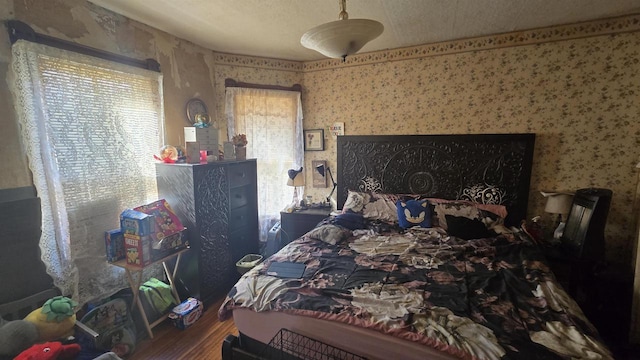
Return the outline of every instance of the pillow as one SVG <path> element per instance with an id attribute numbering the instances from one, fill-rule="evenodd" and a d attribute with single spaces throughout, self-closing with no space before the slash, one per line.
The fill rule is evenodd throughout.
<path id="1" fill-rule="evenodd" d="M 343 240 L 351 236 L 351 231 L 345 228 L 335 225 L 330 224 L 326 224 L 315 228 L 307 234 L 310 238 L 323 241 L 332 245 L 334 245 Z"/>
<path id="2" fill-rule="evenodd" d="M 502 218 L 506 218 L 508 213 L 506 207 L 507 206 L 496 204 L 486 204 L 478 203 L 466 200 L 451 200 L 436 198 L 426 198 L 430 203 L 434 204 L 445 203 L 462 203 L 472 205 L 482 210 L 488 211 L 497 215 Z"/>
<path id="3" fill-rule="evenodd" d="M 446 215 L 461 216 L 470 219 L 477 219 L 482 221 L 486 228 L 491 228 L 504 223 L 504 217 L 491 211 L 485 210 L 482 208 L 487 206 L 466 201 L 449 201 L 447 202 L 437 203 L 434 207 L 435 218 L 437 219 L 437 225 L 447 230 L 448 226 L 446 218 Z M 504 212 L 499 211 L 500 209 L 495 208 L 496 212 L 506 213 L 506 208 L 504 208 Z"/>
<path id="4" fill-rule="evenodd" d="M 480 219 L 480 215 L 477 207 L 471 204 L 456 202 L 450 202 L 446 203 L 439 203 L 434 206 L 434 211 L 438 226 L 439 226 L 446 230 L 448 229 L 448 225 L 446 220 L 446 216 L 449 215 L 460 217 L 464 217 L 470 219 Z"/>
<path id="5" fill-rule="evenodd" d="M 372 220 L 379 220 L 391 223 L 398 223 L 396 202 L 401 199 L 409 200 L 418 196 L 416 195 L 371 193 L 352 191 L 350 190 L 342 210 L 343 213 L 355 213 L 362 214 L 364 218 Z"/>
<path id="6" fill-rule="evenodd" d="M 368 193 L 353 191 L 349 190 L 347 197 L 343 206 L 342 213 L 353 212 L 362 214 L 363 208 L 364 210 L 364 205 L 369 203 L 370 197 Z"/>
<path id="7" fill-rule="evenodd" d="M 406 201 L 398 200 L 396 204 L 398 220 L 399 226 L 406 229 L 415 226 L 419 226 L 424 228 L 431 227 L 432 223 L 431 218 L 431 213 L 429 205 L 427 201 L 418 201 L 413 199 Z"/>
<path id="8" fill-rule="evenodd" d="M 482 221 L 478 219 L 471 219 L 461 216 L 445 215 L 446 220 L 448 227 L 447 231 L 449 235 L 457 237 L 466 240 L 485 238 L 494 237 L 495 233 L 487 229 Z"/>
<path id="9" fill-rule="evenodd" d="M 363 229 L 366 228 L 366 222 L 362 214 L 352 213 L 343 213 L 345 214 L 340 214 L 334 217 L 334 224 L 344 227 L 351 230 Z"/>

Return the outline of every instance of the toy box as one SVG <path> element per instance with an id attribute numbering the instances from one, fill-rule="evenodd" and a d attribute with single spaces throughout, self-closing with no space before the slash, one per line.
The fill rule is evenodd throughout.
<path id="1" fill-rule="evenodd" d="M 180 305 L 175 306 L 169 316 L 175 326 L 180 329 L 185 329 L 193 324 L 201 317 L 203 310 L 203 305 L 201 301 L 197 299 L 191 297 L 179 304 Z"/>
<path id="2" fill-rule="evenodd" d="M 132 209 L 127 209 L 122 212 L 120 216 L 120 222 L 122 233 L 139 236 L 144 236 L 151 235 L 155 230 L 155 221 L 154 216 Z"/>
<path id="3" fill-rule="evenodd" d="M 105 240 L 107 261 L 114 262 L 125 258 L 125 254 L 124 235 L 121 229 L 114 229 L 105 232 Z"/>
<path id="4" fill-rule="evenodd" d="M 181 231 L 171 235 L 164 237 L 161 241 L 157 242 L 152 240 L 151 251 L 151 255 L 152 261 L 156 261 L 186 247 L 187 245 L 187 239 L 186 228 Z"/>
<path id="5" fill-rule="evenodd" d="M 165 199 L 161 199 L 152 203 L 134 208 L 133 210 L 141 212 L 145 214 L 153 216 L 155 224 L 151 233 L 152 239 L 156 242 L 161 242 L 166 237 L 175 234 L 184 230 L 184 227 Z"/>
<path id="6" fill-rule="evenodd" d="M 149 235 L 141 236 L 124 233 L 124 239 L 127 263 L 132 265 L 145 266 L 152 262 L 151 251 L 151 238 Z"/>

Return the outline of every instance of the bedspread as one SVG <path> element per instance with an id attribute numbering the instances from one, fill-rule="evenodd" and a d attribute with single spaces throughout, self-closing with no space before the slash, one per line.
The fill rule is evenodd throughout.
<path id="1" fill-rule="evenodd" d="M 539 250 L 524 233 L 511 233 L 485 239 L 463 240 L 448 235 L 440 228 L 413 228 L 406 231 L 377 232 L 373 230 L 358 230 L 350 237 L 334 245 L 307 235 L 291 243 L 243 276 L 230 292 L 219 311 L 220 320 L 229 319 L 234 308 L 243 307 L 258 311 L 280 311 L 350 324 L 376 330 L 389 335 L 424 344 L 456 356 L 469 359 L 608 359 L 612 356 L 577 305 L 558 284 Z M 307 265 L 301 279 L 288 279 L 267 275 L 266 270 L 272 262 L 294 262 Z"/>

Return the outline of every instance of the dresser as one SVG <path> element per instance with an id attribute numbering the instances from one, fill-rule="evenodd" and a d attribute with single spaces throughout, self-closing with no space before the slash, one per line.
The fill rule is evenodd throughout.
<path id="1" fill-rule="evenodd" d="M 234 264 L 247 253 L 259 253 L 258 228 L 256 164 L 255 159 L 242 161 L 222 161 L 204 164 L 170 164 L 160 163 L 156 164 L 158 196 L 167 200 L 169 204 L 188 230 L 188 237 L 191 250 L 183 256 L 175 278 L 177 287 L 182 297 L 186 295 L 195 297 L 207 303 L 226 293 L 240 276 Z"/>
<path id="2" fill-rule="evenodd" d="M 294 240 L 295 240 L 314 228 L 318 223 L 329 216 L 331 211 L 330 207 L 326 207 L 322 208 L 312 208 L 297 210 L 293 212 L 281 212 L 281 244 L 285 245 Z"/>

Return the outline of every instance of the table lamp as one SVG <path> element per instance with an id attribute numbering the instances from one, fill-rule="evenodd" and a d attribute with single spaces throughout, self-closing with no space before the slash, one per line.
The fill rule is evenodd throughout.
<path id="1" fill-rule="evenodd" d="M 317 166 L 316 167 L 316 171 L 325 178 L 325 173 L 328 173 L 330 179 L 332 184 L 332 189 L 326 199 L 327 203 L 331 203 L 332 201 L 332 195 L 336 189 L 337 185 L 333 177 L 329 167 L 322 164 Z"/>
<path id="2" fill-rule="evenodd" d="M 569 213 L 572 204 L 573 198 L 573 193 L 563 192 L 541 192 L 541 194 L 547 198 L 547 200 L 544 211 L 551 214 L 557 214 L 557 218 L 554 227 L 555 227 L 554 236 L 555 239 L 559 239 L 562 235 L 564 229 L 564 225 L 563 216 Z"/>
<path id="3" fill-rule="evenodd" d="M 298 193 L 298 187 L 305 185 L 305 181 L 304 176 L 302 172 L 303 168 L 302 167 L 298 170 L 290 169 L 288 171 L 288 178 L 287 185 L 294 187 L 294 191 L 292 203 L 294 206 L 298 206 L 300 201 Z"/>

